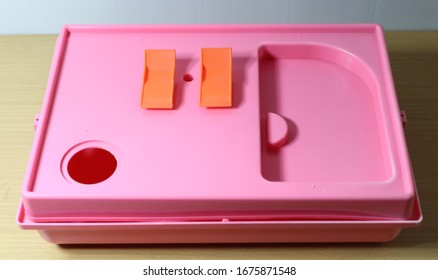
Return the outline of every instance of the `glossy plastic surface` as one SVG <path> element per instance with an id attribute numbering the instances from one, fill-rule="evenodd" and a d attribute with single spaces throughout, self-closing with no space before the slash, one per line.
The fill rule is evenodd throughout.
<path id="1" fill-rule="evenodd" d="M 317 224 L 321 221 L 388 221 L 408 219 L 412 214 L 416 193 L 381 27 L 374 25 L 264 25 L 260 26 L 67 26 L 61 32 L 55 52 L 46 95 L 23 188 L 23 201 L 27 218 L 33 222 L 112 221 L 220 221 L 227 219 L 244 221 L 305 220 Z M 139 106 L 144 78 L 144 52 L 149 49 L 176 49 L 173 110 L 145 110 Z M 200 108 L 201 63 L 200 52 L 201 48 L 232 48 L 232 108 Z M 84 151 L 95 151 L 84 155 L 93 156 L 112 155 L 116 162 L 107 166 L 94 164 L 82 174 L 79 168 L 70 168 L 78 158 L 83 159 Z M 266 116 L 280 116 L 270 127 Z"/>

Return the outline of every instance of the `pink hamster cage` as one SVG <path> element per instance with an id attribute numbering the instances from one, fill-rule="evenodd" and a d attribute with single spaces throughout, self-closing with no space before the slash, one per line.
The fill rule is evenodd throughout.
<path id="1" fill-rule="evenodd" d="M 96 26 L 65 26 L 57 40 L 42 111 L 35 120 L 36 133 L 24 182 L 17 221 L 22 228 L 38 230 L 45 240 L 56 243 L 157 243 L 246 242 L 381 242 L 394 239 L 402 228 L 416 226 L 422 219 L 403 131 L 403 123 L 396 97 L 382 29 L 377 25 L 284 25 Z M 159 98 L 167 98 L 166 108 L 143 108 L 140 103 L 145 94 L 158 94 L 161 89 L 165 91 Z M 200 95 L 221 95 L 223 87 L 227 92 L 226 106 L 201 106 Z M 223 56 L 218 59 L 208 50 L 218 50 Z M 147 50 L 173 50 L 157 52 Z"/>

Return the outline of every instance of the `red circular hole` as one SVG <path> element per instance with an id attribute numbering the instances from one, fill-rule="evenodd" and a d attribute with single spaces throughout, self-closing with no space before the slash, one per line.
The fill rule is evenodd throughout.
<path id="1" fill-rule="evenodd" d="M 117 161 L 115 157 L 109 152 L 103 149 L 99 148 L 86 148 L 81 150 L 72 156 L 67 165 L 67 170 L 71 178 L 76 181 L 83 184 L 95 184 L 103 181 L 107 179 L 115 172 L 117 165 Z"/>
<path id="2" fill-rule="evenodd" d="M 194 80 L 192 79 L 194 79 L 192 75 L 188 74 L 186 74 L 183 76 L 183 80 L 186 82 L 190 82 Z"/>

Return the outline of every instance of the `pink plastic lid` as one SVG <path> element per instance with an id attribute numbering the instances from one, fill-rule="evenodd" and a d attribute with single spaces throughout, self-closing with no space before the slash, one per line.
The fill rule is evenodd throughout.
<path id="1" fill-rule="evenodd" d="M 255 219 L 343 219 L 347 220 L 390 219 L 406 219 L 411 216 L 416 193 L 387 55 L 382 29 L 376 25 L 263 25 L 195 26 L 65 26 L 58 39 L 47 88 L 23 188 L 23 203 L 28 217 L 34 221 L 109 221 Z M 232 48 L 232 107 L 204 108 L 199 105 L 201 74 L 220 73 L 201 68 L 201 48 Z M 173 98 L 173 109 L 145 109 L 140 106 L 145 72 L 145 50 L 176 50 Z M 213 60 L 207 67 L 216 67 Z"/>

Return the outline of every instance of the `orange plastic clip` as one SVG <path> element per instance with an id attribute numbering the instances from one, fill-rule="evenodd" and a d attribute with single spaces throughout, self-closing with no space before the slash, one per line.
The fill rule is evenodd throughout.
<path id="1" fill-rule="evenodd" d="M 175 66 L 175 50 L 145 50 L 145 64 L 142 94 L 141 103 L 141 107 L 152 109 L 173 109 L 173 103 L 174 80 Z"/>
<path id="2" fill-rule="evenodd" d="M 200 106 L 205 107 L 232 107 L 232 48 L 203 48 L 201 51 L 201 83 L 200 102 Z"/>

